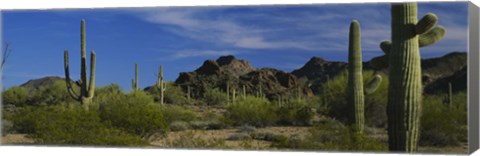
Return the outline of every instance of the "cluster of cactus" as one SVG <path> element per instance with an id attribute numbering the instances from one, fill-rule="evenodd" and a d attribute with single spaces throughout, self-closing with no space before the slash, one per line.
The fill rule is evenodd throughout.
<path id="1" fill-rule="evenodd" d="M 387 106 L 389 147 L 389 151 L 397 151 L 412 152 L 416 151 L 419 137 L 419 123 L 422 104 L 422 93 L 423 89 L 422 85 L 421 62 L 419 48 L 436 43 L 443 37 L 446 31 L 443 27 L 439 26 L 435 27 L 438 19 L 435 14 L 431 13 L 426 14 L 421 20 L 417 21 L 417 3 L 403 3 L 401 4 L 392 4 L 391 13 L 392 20 L 391 27 L 392 33 L 391 42 L 385 41 L 380 44 L 380 48 L 384 51 L 385 55 L 372 60 L 373 65 L 379 67 L 388 67 L 390 76 L 389 77 L 388 104 Z"/>
<path id="2" fill-rule="evenodd" d="M 157 88 L 160 92 L 160 103 L 163 104 L 164 104 L 164 99 L 165 93 L 167 86 L 166 82 L 164 80 L 163 73 L 163 69 L 162 65 L 160 65 L 159 70 L 157 77 L 156 88 L 157 86 Z"/>
<path id="3" fill-rule="evenodd" d="M 259 98 L 265 98 L 265 94 L 263 92 L 262 85 L 259 84 L 258 90 L 256 92 L 256 97 Z"/>
<path id="4" fill-rule="evenodd" d="M 228 105 L 230 102 L 235 103 L 236 99 L 236 94 L 237 94 L 236 90 L 237 89 L 231 86 L 230 85 L 230 81 L 227 81 L 226 86 L 227 103 Z"/>
<path id="5" fill-rule="evenodd" d="M 132 88 L 135 94 L 137 92 L 138 88 L 138 64 L 135 64 L 135 77 L 136 78 L 132 79 Z"/>
<path id="6" fill-rule="evenodd" d="M 72 86 L 69 71 L 68 50 L 64 50 L 64 61 L 65 77 L 67 89 L 70 96 L 78 101 L 88 110 L 88 106 L 92 101 L 93 96 L 94 98 L 95 84 L 95 75 L 96 53 L 92 49 L 91 53 L 90 68 L 91 68 L 90 75 L 90 81 L 87 81 L 87 77 L 86 46 L 85 20 L 82 19 L 81 22 L 81 72 L 80 76 L 81 76 L 80 80 L 75 83 L 80 87 L 80 92 L 81 93 L 77 94 Z"/>
<path id="7" fill-rule="evenodd" d="M 358 133 L 363 133 L 364 125 L 365 121 L 364 116 L 364 107 L 365 109 L 364 100 L 364 93 L 370 94 L 374 92 L 379 85 L 381 81 L 381 75 L 375 75 L 373 79 L 367 85 L 364 90 L 363 82 L 362 67 L 362 55 L 360 35 L 360 26 L 358 20 L 353 20 L 350 25 L 349 39 L 349 43 L 348 66 L 348 87 L 347 94 L 349 110 L 350 110 L 348 120 L 349 124 L 354 125 L 354 131 Z"/>

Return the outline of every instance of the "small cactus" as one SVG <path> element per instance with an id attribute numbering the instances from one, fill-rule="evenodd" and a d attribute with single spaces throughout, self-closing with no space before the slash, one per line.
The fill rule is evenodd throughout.
<path id="1" fill-rule="evenodd" d="M 138 64 L 135 64 L 135 77 L 136 78 L 132 79 L 132 88 L 135 94 L 137 92 L 138 88 Z"/>
<path id="2" fill-rule="evenodd" d="M 448 107 L 449 108 L 453 107 L 452 106 L 452 84 L 450 83 L 448 83 L 448 91 L 446 96 L 445 96 L 443 101 L 444 105 Z"/>
<path id="3" fill-rule="evenodd" d="M 157 76 L 157 81 L 156 86 L 157 88 L 160 92 L 160 103 L 163 104 L 164 104 L 165 90 L 166 92 L 167 86 L 165 80 L 164 82 L 163 72 L 163 68 L 161 64 L 159 67 L 159 72 Z"/>
<path id="4" fill-rule="evenodd" d="M 89 83 L 87 79 L 86 46 L 86 38 L 85 25 L 85 21 L 83 18 L 81 21 L 81 75 L 81 79 L 76 83 L 80 88 L 80 94 L 75 93 L 74 89 L 72 87 L 69 71 L 69 65 L 68 50 L 64 50 L 64 64 L 66 85 L 70 96 L 78 101 L 88 110 L 88 106 L 92 101 L 94 95 L 95 81 L 95 75 L 96 55 L 95 51 L 91 51 L 90 69 L 91 67 L 90 75 L 90 79 Z"/>

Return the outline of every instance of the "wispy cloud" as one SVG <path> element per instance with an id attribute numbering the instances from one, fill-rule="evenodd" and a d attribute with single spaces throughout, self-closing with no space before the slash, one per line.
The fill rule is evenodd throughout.
<path id="1" fill-rule="evenodd" d="M 299 50 L 317 52 L 346 51 L 348 47 L 348 28 L 351 20 L 356 19 L 360 21 L 362 34 L 362 49 L 369 52 L 380 51 L 378 44 L 384 40 L 390 40 L 390 25 L 389 4 L 377 4 L 366 7 L 361 5 L 324 5 L 287 7 L 283 6 L 257 8 L 259 7 L 225 7 L 191 8 L 153 8 L 136 10 L 140 18 L 151 23 L 160 24 L 161 28 L 180 36 L 222 47 L 259 50 Z M 438 15 L 444 18 L 440 23 L 448 29 L 448 33 L 438 47 L 426 50 L 431 52 L 442 49 L 463 48 L 466 43 L 466 25 L 451 20 L 467 15 L 460 13 L 452 13 L 448 11 L 425 7 L 424 12 L 439 12 Z M 198 55 L 213 55 L 213 50 L 194 54 Z M 185 55 L 185 52 L 180 52 L 175 58 L 190 56 L 193 54 Z M 215 51 L 215 53 L 227 53 L 225 52 Z M 348 12 L 344 10 L 353 10 Z"/>
<path id="2" fill-rule="evenodd" d="M 224 51 L 206 50 L 184 50 L 182 51 L 174 52 L 171 56 L 170 54 L 170 58 L 177 59 L 185 58 L 190 57 L 208 56 L 216 56 L 229 55 L 233 55 L 237 53 L 230 51 Z"/>

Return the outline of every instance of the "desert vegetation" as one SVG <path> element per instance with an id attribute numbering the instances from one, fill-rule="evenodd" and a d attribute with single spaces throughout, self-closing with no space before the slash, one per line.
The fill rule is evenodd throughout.
<path id="1" fill-rule="evenodd" d="M 367 62 L 362 59 L 360 22 L 355 20 L 351 22 L 348 49 L 348 63 L 330 62 L 313 58 L 303 67 L 290 73 L 270 68 L 254 69 L 246 60 L 238 60 L 233 56 L 223 56 L 216 60 L 208 60 L 194 72 L 182 72 L 176 81 L 166 81 L 163 76 L 163 66 L 159 66 L 156 83 L 141 90 L 138 84 L 143 78 L 137 76 L 142 67 L 136 64 L 131 92 L 126 92 L 117 84 L 101 86 L 95 85 L 96 52 L 92 51 L 90 58 L 90 78 L 87 77 L 85 20 L 81 21 L 81 63 L 80 80 L 74 82 L 70 76 L 68 51 L 64 52 L 65 79 L 49 77 L 30 81 L 22 85 L 8 88 L 2 91 L 2 144 L 28 144 L 149 147 L 229 149 L 276 150 L 370 151 L 437 152 L 465 153 L 467 140 L 467 97 L 466 88 L 457 87 L 453 92 L 452 80 L 448 76 L 462 77 L 460 70 L 466 69 L 465 61 L 450 66 L 459 66 L 457 71 L 435 76 L 433 72 L 421 72 L 423 60 L 418 55 L 420 47 L 432 44 L 441 39 L 445 32 L 444 27 L 434 27 L 437 19 L 434 14 L 428 14 L 417 23 L 415 3 L 392 5 L 392 18 L 411 19 L 398 21 L 416 25 L 416 29 L 408 29 L 392 25 L 392 42 L 386 41 L 379 44 L 385 55 Z M 402 33 L 417 36 L 410 40 L 404 40 Z M 13 141 L 9 138 L 20 134 L 23 141 Z M 441 88 L 434 92 L 423 92 L 428 87 Z M 421 76 L 430 74 L 429 82 L 423 81 Z M 330 66 L 337 71 L 332 72 L 320 67 Z M 322 73 L 321 76 L 311 76 L 304 73 Z M 460 60 L 465 57 L 454 57 Z M 442 69 L 429 69 L 433 71 Z"/>

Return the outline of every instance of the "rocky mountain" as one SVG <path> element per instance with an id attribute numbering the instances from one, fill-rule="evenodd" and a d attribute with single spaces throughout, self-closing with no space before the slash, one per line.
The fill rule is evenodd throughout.
<path id="1" fill-rule="evenodd" d="M 432 89 L 436 87 L 429 87 L 429 85 L 435 85 L 434 82 L 439 83 L 448 80 L 453 79 L 448 77 L 454 77 L 462 73 L 458 71 L 460 71 L 464 68 L 466 68 L 467 58 L 467 54 L 462 52 L 453 52 L 437 58 L 422 59 L 422 72 L 424 84 L 426 87 L 426 89 Z M 327 61 L 321 58 L 317 57 L 312 57 L 304 66 L 299 69 L 293 71 L 292 74 L 307 82 L 311 85 L 314 92 L 317 93 L 317 89 L 328 79 L 334 77 L 342 71 L 347 69 L 348 64 L 345 62 Z M 368 61 L 363 63 L 364 70 L 373 70 L 374 68 L 370 66 L 370 62 Z M 460 81 L 465 87 L 467 81 Z M 379 69 L 383 72 L 389 72 L 385 69 Z M 459 89 L 462 89 L 462 85 L 458 85 Z"/>
<path id="2" fill-rule="evenodd" d="M 425 87 L 425 93 L 429 94 L 434 93 L 447 93 L 448 91 L 448 83 L 451 83 L 452 87 L 452 92 L 466 91 L 467 89 L 467 66 L 464 66 L 463 68 L 448 76 L 440 78 L 434 81 Z"/>
<path id="3" fill-rule="evenodd" d="M 198 68 L 192 72 L 182 72 L 176 80 L 175 83 L 185 89 L 187 85 L 192 88 L 192 93 L 194 97 L 201 97 L 207 89 L 218 88 L 225 92 L 228 84 L 230 89 L 236 89 L 238 94 L 245 85 L 247 94 L 254 95 L 258 94 L 259 90 L 261 89 L 266 97 L 273 98 L 282 95 L 293 95 L 293 91 L 295 87 L 298 93 L 303 88 L 303 84 L 299 82 L 296 76 L 287 72 L 269 68 L 256 69 L 249 64 L 246 60 L 238 60 L 232 55 L 219 57 L 217 60 L 207 60 Z M 308 96 L 309 90 L 307 86 L 305 91 L 302 92 Z"/>

